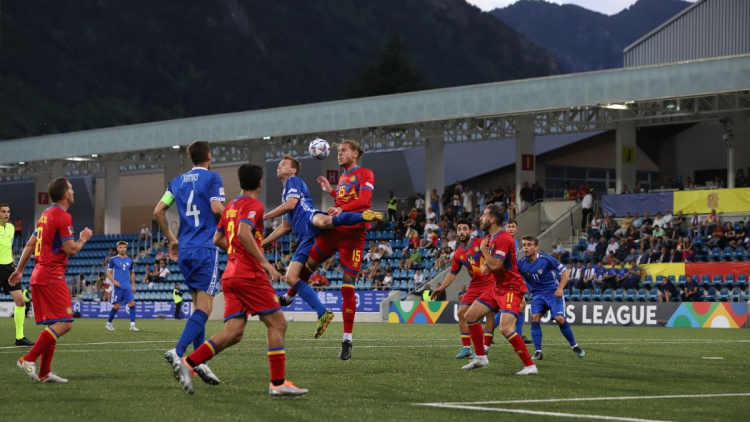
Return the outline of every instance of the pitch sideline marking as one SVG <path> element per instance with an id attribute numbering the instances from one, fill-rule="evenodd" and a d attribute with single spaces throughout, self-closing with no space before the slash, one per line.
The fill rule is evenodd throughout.
<path id="1" fill-rule="evenodd" d="M 469 404 L 475 405 L 494 404 L 516 404 L 539 403 L 569 402 L 580 401 L 603 401 L 626 400 L 672 399 L 677 398 L 700 398 L 723 397 L 731 397 L 750 396 L 750 393 L 711 393 L 709 394 L 675 395 L 647 396 L 622 396 L 600 397 L 577 397 L 569 398 L 547 399 L 510 400 L 506 401 L 490 401 L 468 402 L 449 402 L 427 403 L 424 405 L 460 404 L 458 405 Z"/>
<path id="2" fill-rule="evenodd" d="M 612 416 L 583 414 L 577 414 L 554 412 L 537 411 L 520 409 L 489 408 L 477 406 L 431 403 L 429 404 L 419 404 L 417 405 L 444 408 L 470 410 L 489 411 L 494 412 L 511 413 L 531 415 L 550 416 L 564 417 L 586 419 L 594 419 L 629 422 L 672 422 L 670 421 L 645 419 Z"/>

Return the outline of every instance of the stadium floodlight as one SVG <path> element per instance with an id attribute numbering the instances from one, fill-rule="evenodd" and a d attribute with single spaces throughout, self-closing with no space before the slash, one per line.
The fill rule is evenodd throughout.
<path id="1" fill-rule="evenodd" d="M 98 158 L 99 156 L 99 155 L 95 153 L 90 155 L 92 156 L 90 157 L 94 158 Z"/>
<path id="2" fill-rule="evenodd" d="M 628 104 L 620 103 L 613 103 L 611 104 L 607 104 L 600 106 L 603 108 L 617 110 L 627 110 L 630 108 Z"/>
<path id="3" fill-rule="evenodd" d="M 264 135 L 263 140 L 271 140 L 271 137 L 269 136 L 265 136 Z"/>
<path id="4" fill-rule="evenodd" d="M 73 156 L 75 157 L 69 157 L 64 159 L 68 161 L 82 162 L 87 161 L 91 161 L 91 159 L 86 157 L 79 157 Z"/>
<path id="5" fill-rule="evenodd" d="M 180 146 L 178 145 L 173 145 L 172 148 L 175 149 L 180 149 Z"/>

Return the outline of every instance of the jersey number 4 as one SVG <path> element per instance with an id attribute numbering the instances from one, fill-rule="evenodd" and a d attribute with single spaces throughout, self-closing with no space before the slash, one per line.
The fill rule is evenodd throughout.
<path id="1" fill-rule="evenodd" d="M 194 194 L 194 190 L 191 190 L 186 206 L 186 216 L 189 217 L 191 216 L 194 217 L 194 227 L 198 227 L 200 223 L 199 219 L 200 211 L 197 206 L 193 204 Z"/>

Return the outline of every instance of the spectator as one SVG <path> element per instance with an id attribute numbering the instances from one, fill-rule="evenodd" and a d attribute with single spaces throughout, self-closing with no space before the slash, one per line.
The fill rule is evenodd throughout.
<path id="1" fill-rule="evenodd" d="M 445 290 L 443 290 L 436 296 L 435 300 L 438 301 L 445 301 L 447 300 L 447 296 Z M 441 283 L 437 283 L 437 288 L 438 290 L 441 286 Z"/>
<path id="2" fill-rule="evenodd" d="M 689 227 L 688 225 L 689 232 L 694 239 L 700 232 L 701 230 L 702 223 L 697 213 L 698 212 L 693 212 L 693 214 L 689 221 Z"/>
<path id="3" fill-rule="evenodd" d="M 671 249 L 669 253 L 669 257 L 667 261 L 669 263 L 677 263 L 682 262 L 681 254 L 678 254 L 676 249 Z"/>
<path id="4" fill-rule="evenodd" d="M 430 198 L 430 207 L 432 211 L 437 215 L 434 217 L 435 221 L 439 221 L 440 217 L 440 198 L 437 192 L 437 189 L 433 189 Z"/>
<path id="5" fill-rule="evenodd" d="M 713 184 L 713 188 L 716 189 L 720 189 L 724 187 L 724 185 L 723 180 L 719 179 L 721 178 L 717 176 L 714 179 Z"/>
<path id="6" fill-rule="evenodd" d="M 607 251 L 607 245 L 606 240 L 604 236 L 602 236 L 599 241 L 596 245 L 595 249 L 595 253 L 594 258 L 596 262 L 601 261 L 605 259 L 607 254 L 606 249 Z"/>
<path id="7" fill-rule="evenodd" d="M 535 182 L 532 186 L 533 194 L 533 202 L 542 202 L 544 199 L 544 190 L 539 183 Z"/>
<path id="8" fill-rule="evenodd" d="M 679 237 L 685 236 L 687 225 L 687 218 L 683 215 L 683 211 L 679 210 L 672 220 L 672 226 L 675 231 Z"/>
<path id="9" fill-rule="evenodd" d="M 660 302 L 669 302 L 673 298 L 679 298 L 679 292 L 673 282 L 670 281 L 668 277 L 663 277 L 662 283 L 659 287 L 658 296 Z"/>
<path id="10" fill-rule="evenodd" d="M 523 211 L 533 204 L 534 200 L 534 191 L 528 182 L 524 182 L 523 186 L 520 192 L 521 200 L 521 211 Z"/>
<path id="11" fill-rule="evenodd" d="M 428 217 L 426 221 L 426 223 L 424 227 L 425 231 L 430 230 L 436 232 L 440 230 L 440 228 L 436 223 L 435 225 L 434 219 Z"/>
<path id="12" fill-rule="evenodd" d="M 380 250 L 380 253 L 381 257 L 388 257 L 392 256 L 394 252 L 390 244 L 387 240 L 380 240 L 377 246 Z"/>
<path id="13" fill-rule="evenodd" d="M 422 261 L 422 257 L 418 248 L 414 248 L 410 254 L 406 262 L 406 268 L 404 269 L 410 270 L 413 265 L 417 265 L 417 266 L 421 265 Z"/>
<path id="14" fill-rule="evenodd" d="M 584 196 L 581 203 L 582 205 L 582 218 L 581 229 L 585 229 L 588 222 L 588 216 L 593 213 L 593 195 L 589 189 Z"/>
<path id="15" fill-rule="evenodd" d="M 666 235 L 666 232 L 660 225 L 656 225 L 656 223 L 653 227 L 652 236 L 658 238 L 660 238 Z"/>
<path id="16" fill-rule="evenodd" d="M 378 260 L 382 259 L 381 258 L 381 249 L 378 247 L 374 246 L 370 246 L 368 253 L 363 257 L 363 262 L 368 262 Z"/>
<path id="17" fill-rule="evenodd" d="M 395 192 L 391 191 L 389 193 L 389 199 L 385 202 L 387 202 L 388 217 L 389 221 L 394 222 L 396 221 L 396 213 L 398 204 L 398 200 L 395 196 Z"/>
<path id="18" fill-rule="evenodd" d="M 621 194 L 630 194 L 631 192 L 629 190 L 627 185 L 623 184 L 622 189 L 620 193 Z"/>
<path id="19" fill-rule="evenodd" d="M 144 224 L 143 224 L 141 229 L 140 231 L 139 240 L 142 241 L 146 240 L 151 237 L 152 234 L 150 229 Z"/>
<path id="20" fill-rule="evenodd" d="M 381 285 L 383 290 L 389 289 L 393 282 L 393 277 L 392 272 L 388 271 L 383 278 L 382 281 L 378 281 L 374 282 L 375 290 Z"/>
<path id="21" fill-rule="evenodd" d="M 586 252 L 586 258 L 585 260 L 592 263 L 597 261 L 596 258 L 596 251 L 598 243 L 595 241 L 593 236 L 591 236 L 587 245 Z"/>
<path id="22" fill-rule="evenodd" d="M 421 193 L 417 193 L 416 196 L 415 204 L 415 208 L 418 210 L 422 210 L 424 213 L 425 206 L 425 202 L 423 198 Z"/>
<path id="23" fill-rule="evenodd" d="M 664 226 L 664 221 L 661 212 L 657 212 L 657 213 L 653 221 L 652 226 L 656 227 L 657 226 L 661 227 L 662 229 Z"/>
<path id="24" fill-rule="evenodd" d="M 150 264 L 146 264 L 145 267 L 144 277 L 143 278 L 141 282 L 145 284 L 150 280 L 148 280 L 151 273 L 151 268 Z"/>
<path id="25" fill-rule="evenodd" d="M 592 285 L 593 285 L 595 289 L 601 289 L 604 284 L 604 278 L 606 270 L 603 266 L 601 261 L 598 261 L 594 269 L 594 277 Z"/>
<path id="26" fill-rule="evenodd" d="M 608 269 L 602 268 L 603 270 L 601 274 L 601 280 L 603 288 L 607 289 L 608 288 L 616 288 L 617 284 L 618 272 L 617 268 L 613 265 Z"/>
<path id="27" fill-rule="evenodd" d="M 422 274 L 421 270 L 417 269 L 415 272 L 413 280 L 415 284 L 415 289 L 418 289 L 421 288 L 423 284 L 424 286 L 425 280 L 424 274 Z"/>
<path id="28" fill-rule="evenodd" d="M 710 214 L 705 218 L 703 225 L 703 236 L 706 236 L 715 230 L 716 227 L 721 225 L 720 217 L 716 214 L 716 210 L 712 209 Z"/>
<path id="29" fill-rule="evenodd" d="M 620 224 L 620 228 L 615 231 L 614 234 L 617 237 L 625 237 L 633 223 L 633 218 L 629 212 L 627 212 L 625 217 L 622 220 Z"/>
<path id="30" fill-rule="evenodd" d="M 634 189 L 634 193 L 646 193 L 646 190 L 642 185 L 640 181 L 637 181 Z"/>
<path id="31" fill-rule="evenodd" d="M 616 253 L 619 247 L 619 245 L 614 237 L 613 237 L 609 239 L 609 243 L 606 247 L 606 252 L 605 252 L 607 255 Z"/>
<path id="32" fill-rule="evenodd" d="M 682 254 L 682 262 L 692 262 L 692 258 L 694 254 L 694 247 L 691 240 L 687 237 L 683 237 L 680 249 Z"/>
<path id="33" fill-rule="evenodd" d="M 553 241 L 551 255 L 552 256 L 558 261 L 562 261 L 562 256 L 565 251 L 565 250 L 562 246 L 558 241 Z"/>
<path id="34" fill-rule="evenodd" d="M 748 186 L 748 181 L 744 174 L 744 173 L 743 169 L 738 169 L 737 172 L 735 180 L 735 188 L 746 187 Z"/>
<path id="35" fill-rule="evenodd" d="M 160 270 L 157 279 L 160 282 L 165 282 L 167 278 L 171 273 L 171 271 L 169 270 L 165 260 L 161 260 L 163 261 L 160 261 Z"/>
<path id="36" fill-rule="evenodd" d="M 744 221 L 740 221 L 738 227 L 735 231 L 735 244 L 739 247 L 744 245 L 747 235 L 746 231 L 745 222 Z"/>
<path id="37" fill-rule="evenodd" d="M 566 267 L 570 273 L 568 284 L 576 288 L 581 289 L 585 288 L 583 281 L 583 275 L 584 271 L 582 267 L 580 262 L 577 262 L 578 266 L 571 262 L 567 262 Z"/>
<path id="38" fill-rule="evenodd" d="M 669 261 L 669 253 L 666 247 L 662 247 L 656 262 L 663 263 L 668 263 Z"/>
<path id="39" fill-rule="evenodd" d="M 322 290 L 330 284 L 329 280 L 328 280 L 317 268 L 310 278 L 310 285 L 316 289 L 314 290 Z"/>
<path id="40" fill-rule="evenodd" d="M 624 260 L 625 265 L 631 265 L 636 264 L 638 259 L 638 255 L 635 248 L 631 248 L 629 253 Z"/>
<path id="41" fill-rule="evenodd" d="M 682 299 L 684 301 L 699 301 L 701 297 L 700 291 L 699 290 L 698 283 L 694 281 L 692 277 L 687 277 L 685 283 L 683 290 L 683 294 Z"/>

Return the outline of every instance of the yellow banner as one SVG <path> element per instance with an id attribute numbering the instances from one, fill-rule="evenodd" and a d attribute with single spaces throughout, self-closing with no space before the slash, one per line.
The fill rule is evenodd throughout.
<path id="1" fill-rule="evenodd" d="M 669 275 L 673 275 L 676 279 L 681 275 L 685 275 L 685 263 L 666 263 L 662 264 L 660 263 L 658 264 L 645 264 L 640 266 L 644 271 L 646 273 L 641 275 L 644 276 L 647 274 L 651 275 L 653 279 L 656 279 L 656 276 L 660 275 L 666 277 Z"/>
<path id="2" fill-rule="evenodd" d="M 702 214 L 709 214 L 712 209 L 716 209 L 717 213 L 746 212 L 750 211 L 750 188 L 738 188 L 734 189 L 711 189 L 691 191 L 682 191 L 674 192 L 674 214 L 681 209 L 685 215 L 689 215 L 695 212 Z"/>

